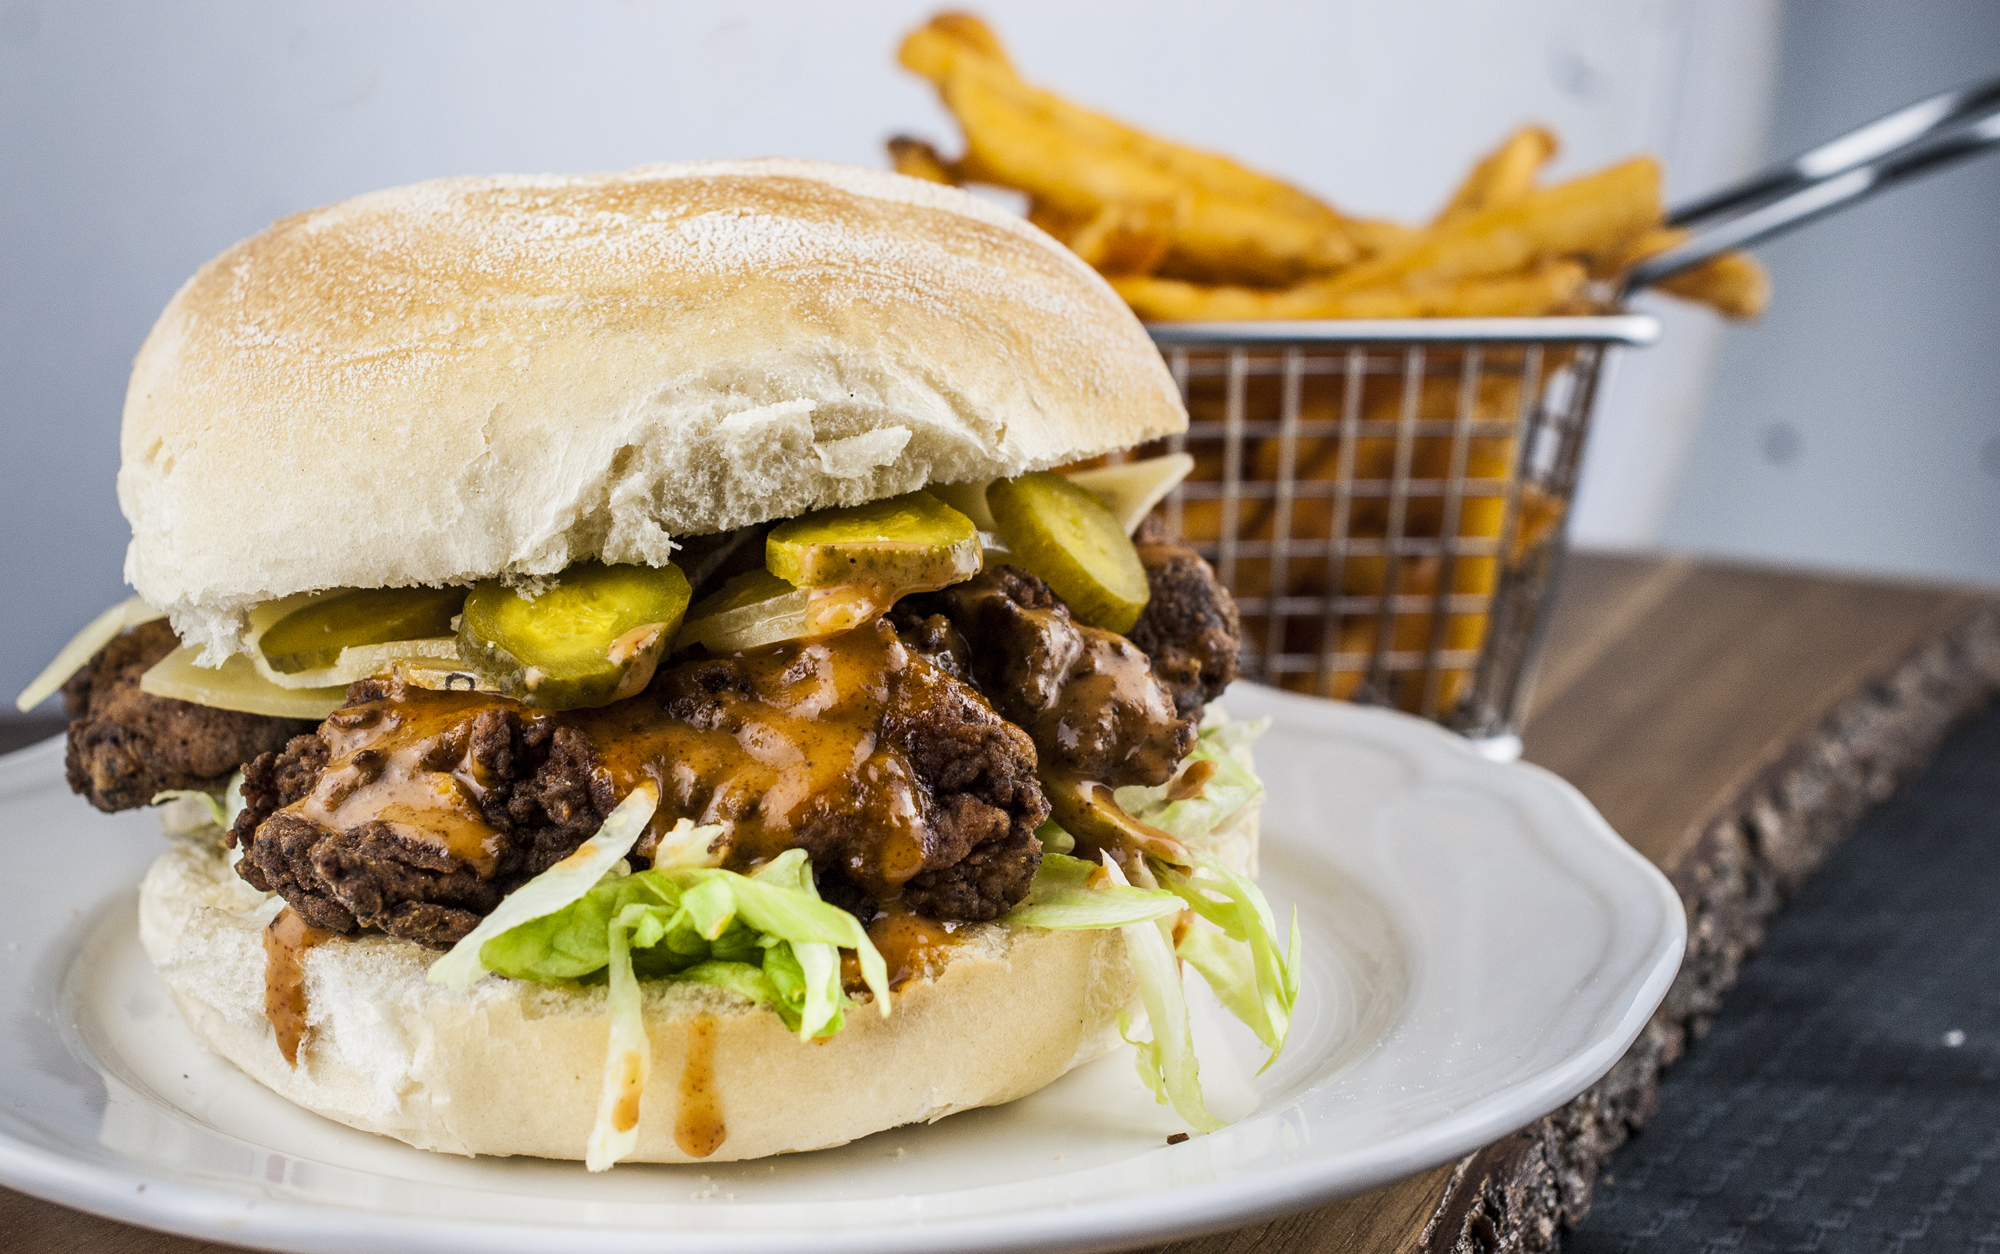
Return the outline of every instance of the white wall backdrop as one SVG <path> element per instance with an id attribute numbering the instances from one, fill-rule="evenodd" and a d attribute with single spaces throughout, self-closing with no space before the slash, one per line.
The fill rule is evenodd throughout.
<path id="1" fill-rule="evenodd" d="M 118 419 L 129 361 L 158 310 L 199 263 L 278 216 L 374 188 L 446 174 L 611 169 L 662 159 L 780 153 L 880 164 L 882 138 L 901 129 L 956 140 L 927 86 L 892 65 L 896 39 L 935 6 L 910 0 L 861 5 L 739 0 L 424 0 L 331 5 L 300 0 L 0 0 L 0 587 L 0 691 L 15 692 L 79 623 L 119 596 L 125 529 L 112 492 Z M 1234 153 L 1361 211 L 1416 217 L 1431 212 L 1469 161 L 1522 120 L 1546 121 L 1567 141 L 1557 172 L 1579 172 L 1651 148 L 1670 163 L 1670 194 L 1684 197 L 1746 170 L 1760 150 L 1779 21 L 1772 0 L 1421 0 L 1369 3 L 994 0 L 984 6 L 1031 77 L 1152 128 Z M 1694 312 L 1674 317 L 1668 345 L 1628 359 L 1609 397 L 1575 524 L 1583 538 L 1640 543 L 1656 534 L 1701 409 L 1708 363 L 1725 333 Z"/>
<path id="2" fill-rule="evenodd" d="M 1734 557 L 2000 584 L 2000 154 L 1989 154 L 1810 226 L 1761 250 L 1774 275 L 1775 303 L 1761 324 L 1728 334 L 1710 404 L 1662 536 L 1668 544 Z M 1781 159 L 1921 96 L 2000 73 L 2000 5 L 1990 0 L 1815 0 L 1788 7 L 1771 156 Z"/>

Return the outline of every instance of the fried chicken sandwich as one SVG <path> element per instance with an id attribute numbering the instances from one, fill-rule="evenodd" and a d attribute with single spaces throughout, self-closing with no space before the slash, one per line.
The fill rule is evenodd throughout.
<path id="1" fill-rule="evenodd" d="M 617 1162 L 745 1158 L 822 1146 L 1030 1093 L 1140 1031 L 1139 1072 L 1197 1128 L 1208 1128 L 1180 990 L 1184 962 L 1276 1051 L 1296 992 L 1296 924 L 1286 945 L 1253 882 L 1258 786 L 1245 745 L 1256 732 L 1209 707 L 1236 672 L 1238 615 L 1204 561 L 1148 513 L 1188 462 L 1154 447 L 1186 426 L 1176 388 L 1143 330 L 1101 278 L 1033 227 L 956 189 L 820 163 L 763 161 L 656 166 L 610 176 L 453 179 L 387 191 L 283 220 L 203 267 L 174 298 L 138 354 L 124 414 L 119 499 L 134 531 L 125 573 L 138 595 L 88 627 L 23 700 L 63 687 L 74 790 L 106 811 L 166 802 L 179 833 L 142 887 L 141 939 L 191 1029 L 260 1083 L 329 1118 L 435 1150 Z"/>

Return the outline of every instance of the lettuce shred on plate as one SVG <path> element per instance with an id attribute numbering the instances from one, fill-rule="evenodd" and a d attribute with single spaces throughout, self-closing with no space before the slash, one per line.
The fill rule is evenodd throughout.
<path id="1" fill-rule="evenodd" d="M 837 1033 L 853 1003 L 842 988 L 840 950 L 852 950 L 880 1014 L 891 1008 L 886 966 L 857 917 L 819 898 L 805 852 L 795 848 L 746 875 L 709 865 L 706 849 L 721 829 L 680 822 L 662 843 L 654 868 L 629 873 L 625 860 L 657 809 L 657 794 L 642 785 L 572 855 L 519 888 L 429 970 L 429 980 L 464 989 L 487 973 L 554 985 L 604 978 L 611 1024 L 604 1093 L 588 1150 L 591 1169 L 601 1170 L 634 1148 L 637 1126 L 617 1127 L 620 1094 L 643 1085 L 649 1061 L 639 980 L 708 984 L 733 991 L 770 1010 L 804 1041 Z M 1182 769 L 1204 761 L 1215 765 L 1199 795 L 1172 801 L 1172 785 L 1117 790 L 1121 807 L 1186 844 L 1192 867 L 1176 867 L 1151 856 L 1128 869 L 1067 856 L 1074 842 L 1054 823 L 1041 829 L 1046 849 L 1028 898 L 1002 918 L 1012 925 L 1060 929 L 1120 929 L 1151 1028 L 1151 1039 L 1132 1039 L 1129 1020 L 1119 1026 L 1137 1050 L 1138 1073 L 1157 1098 L 1202 1132 L 1224 1126 L 1204 1106 L 1180 970 L 1183 960 L 1270 1051 L 1267 1068 L 1283 1048 L 1298 990 L 1299 928 L 1295 911 L 1284 938 L 1261 890 L 1206 849 L 1221 826 L 1263 793 L 1246 748 L 1269 724 L 1261 720 L 1206 727 Z M 177 790 L 154 799 L 204 807 L 206 818 L 226 829 L 243 802 L 233 785 L 223 795 Z"/>
<path id="2" fill-rule="evenodd" d="M 1227 820 L 1261 796 L 1247 746 L 1268 728 L 1268 719 L 1206 727 L 1186 763 L 1214 762 L 1215 768 L 1199 796 L 1170 801 L 1173 785 L 1119 788 L 1115 799 L 1128 813 L 1172 835 L 1187 847 L 1193 866 L 1183 870 L 1150 855 L 1132 871 L 1137 887 L 1109 860 L 1104 868 L 1109 880 L 1097 923 L 1082 922 L 1091 912 L 1075 906 L 1074 921 L 1048 923 L 1043 926 L 1121 926 L 1152 1030 L 1151 1040 L 1135 1040 L 1138 1072 L 1159 1101 L 1169 1102 L 1188 1124 L 1206 1132 L 1222 1125 L 1205 1109 L 1177 958 L 1195 969 L 1226 1009 L 1252 1029 L 1269 1051 L 1266 1069 L 1283 1049 L 1298 992 L 1299 928 L 1295 910 L 1283 943 L 1268 902 L 1251 879 L 1232 870 L 1205 848 Z M 1140 920 L 1125 902 L 1135 894 L 1164 898 L 1167 907 Z M 1044 874 L 1060 874 L 1077 859 L 1044 854 Z M 1007 917 L 1014 922 L 1035 908 L 1044 877 L 1038 875 L 1030 901 Z M 1185 908 L 1196 917 L 1175 939 L 1175 918 Z M 1043 829 L 1053 848 L 1070 843 L 1066 834 Z"/>

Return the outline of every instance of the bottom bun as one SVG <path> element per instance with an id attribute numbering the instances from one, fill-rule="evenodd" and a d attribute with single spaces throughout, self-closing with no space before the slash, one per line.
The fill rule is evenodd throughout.
<path id="1" fill-rule="evenodd" d="M 181 838 L 150 869 L 140 892 L 141 941 L 191 1029 L 215 1051 L 290 1101 L 350 1127 L 386 1135 L 420 1148 L 455 1153 L 581 1159 L 596 1113 L 609 1034 L 604 988 L 558 988 L 490 976 L 462 993 L 424 981 L 436 952 L 380 934 L 334 939 L 303 955 L 308 1020 L 296 1068 L 286 1064 L 264 1010 L 265 928 L 282 903 L 243 884 L 220 846 Z M 887 1020 L 869 1004 L 855 1006 L 832 1038 L 801 1043 L 773 1013 L 736 994 L 708 985 L 642 983 L 653 1060 L 630 1162 L 728 1161 L 839 1145 L 874 1132 L 1024 1097 L 1118 1045 L 1117 1017 L 1134 1004 L 1136 992 L 1118 930 L 1049 930 L 990 923 L 965 927 L 940 968 L 897 989 Z M 1217 834 L 1232 864 L 1254 860 L 1257 815 L 1251 806 Z M 690 1038 L 698 1034 L 708 1047 L 690 1066 Z"/>

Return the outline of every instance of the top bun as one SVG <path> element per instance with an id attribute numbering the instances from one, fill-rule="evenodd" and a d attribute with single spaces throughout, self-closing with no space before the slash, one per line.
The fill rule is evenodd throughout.
<path id="1" fill-rule="evenodd" d="M 258 602 L 322 587 L 432 585 L 552 573 L 580 559 L 665 564 L 670 540 L 951 482 L 1018 474 L 1130 446 L 1186 427 L 1185 412 L 1157 350 L 1109 285 L 1056 242 L 1016 217 L 954 188 L 827 163 L 766 160 L 657 165 L 610 176 L 455 178 L 384 191 L 285 219 L 207 264 L 176 294 L 138 353 L 125 407 L 118 497 L 133 530 L 126 579 L 214 661 L 240 646 L 244 610 Z"/>

